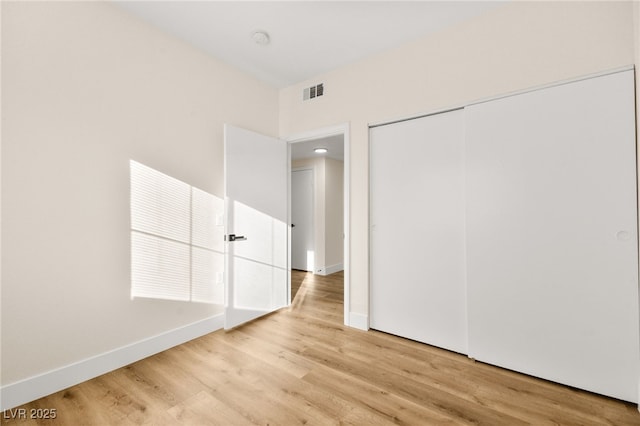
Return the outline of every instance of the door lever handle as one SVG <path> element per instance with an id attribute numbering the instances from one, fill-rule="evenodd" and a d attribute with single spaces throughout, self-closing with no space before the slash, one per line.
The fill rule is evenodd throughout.
<path id="1" fill-rule="evenodd" d="M 225 236 L 225 240 L 227 240 L 230 242 L 239 241 L 243 241 L 248 239 L 244 236 L 237 235 L 233 234 L 229 234 L 227 239 L 227 236 Z"/>

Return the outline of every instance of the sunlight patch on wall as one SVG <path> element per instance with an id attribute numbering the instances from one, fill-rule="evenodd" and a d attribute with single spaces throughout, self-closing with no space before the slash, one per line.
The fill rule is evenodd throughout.
<path id="1" fill-rule="evenodd" d="M 314 266 L 315 260 L 315 254 L 313 250 L 308 250 L 307 252 L 306 261 L 306 265 L 307 271 L 314 271 L 315 265 Z"/>
<path id="2" fill-rule="evenodd" d="M 224 304 L 224 286 L 221 278 L 224 267 L 224 255 L 223 228 L 220 224 L 224 208 L 223 200 L 213 195 L 130 159 L 131 231 L 131 297 L 149 298 L 217 304 Z"/>

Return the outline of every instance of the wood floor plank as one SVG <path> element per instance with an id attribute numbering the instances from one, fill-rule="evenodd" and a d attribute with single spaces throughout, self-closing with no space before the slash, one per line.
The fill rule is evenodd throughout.
<path id="1" fill-rule="evenodd" d="M 546 397 L 546 388 L 540 385 L 540 381 L 536 379 L 537 386 L 532 386 L 526 394 L 511 386 L 506 386 L 507 380 L 501 381 L 500 386 L 496 385 L 495 374 L 503 371 L 493 371 L 494 377 L 480 377 L 475 373 L 481 370 L 475 362 L 465 357 L 456 355 L 457 359 L 453 360 L 447 357 L 425 356 L 424 352 L 413 353 L 386 346 L 384 351 L 377 345 L 371 345 L 368 339 L 358 339 L 358 335 L 342 348 L 339 353 L 359 360 L 364 363 L 369 362 L 392 371 L 396 374 L 430 385 L 434 385 L 447 392 L 482 405 L 495 407 L 501 411 L 526 421 L 545 425 L 545 419 L 549 420 L 546 424 L 555 424 L 553 417 L 559 415 L 555 401 Z M 582 411 L 563 406 L 561 415 L 566 415 L 568 410 L 572 413 L 577 422 L 596 421 L 589 407 L 581 407 Z M 527 397 L 535 392 L 537 397 L 532 404 L 522 404 L 522 399 Z M 425 365 L 425 359 L 431 360 Z"/>
<path id="2" fill-rule="evenodd" d="M 274 368 L 278 368 L 283 370 L 297 378 L 301 378 L 307 374 L 313 367 L 313 363 L 298 355 L 289 351 L 285 350 L 280 346 L 268 342 L 262 341 L 239 330 L 233 333 L 226 333 L 218 337 L 224 341 L 232 345 L 237 349 L 249 354 L 259 354 L 260 358 Z"/>
<path id="3" fill-rule="evenodd" d="M 215 342 L 215 368 L 208 374 L 202 376 L 203 383 L 210 387 L 216 398 L 233 407 L 242 411 L 244 416 L 252 422 L 261 416 L 271 417 L 269 421 L 275 424 L 326 424 L 333 421 L 333 415 L 318 409 L 311 403 L 300 403 L 299 396 L 306 394 L 300 388 L 304 383 L 294 376 L 283 370 L 274 368 L 259 358 L 238 350 L 230 343 L 219 337 Z M 243 395 L 224 393 L 222 389 L 236 388 L 243 391 L 243 383 L 245 387 Z"/>
<path id="4" fill-rule="evenodd" d="M 271 368 L 258 358 L 250 359 L 250 355 L 244 355 L 239 361 L 254 374 L 258 377 L 261 384 L 274 399 L 288 407 L 292 411 L 297 411 L 306 424 L 331 424 L 340 420 L 352 411 L 350 404 L 336 396 L 297 378 L 278 368 Z"/>
<path id="5" fill-rule="evenodd" d="M 202 391 L 168 410 L 168 413 L 175 419 L 176 424 L 187 425 L 218 425 L 222 426 L 233 425 L 250 425 L 257 424 L 250 421 L 235 410 L 216 398 L 210 392 Z"/>
<path id="6" fill-rule="evenodd" d="M 337 352 L 325 350 L 319 347 L 307 349 L 303 355 L 333 369 L 344 371 L 348 374 L 371 383 L 377 383 L 389 392 L 402 398 L 417 404 L 437 411 L 465 423 L 474 424 L 515 425 L 527 424 L 518 419 L 500 412 L 495 411 L 489 407 L 483 407 L 478 404 L 464 400 L 433 385 L 426 385 L 415 380 L 396 374 L 389 370 L 377 365 L 364 364 L 358 360 L 352 359 Z"/>
<path id="7" fill-rule="evenodd" d="M 270 394 L 259 376 L 254 373 L 252 363 L 241 364 L 237 353 L 224 345 L 220 344 L 212 353 L 204 353 L 195 347 L 192 356 L 201 360 L 206 368 L 202 368 L 198 363 L 191 364 L 195 367 L 194 372 L 208 389 L 207 392 L 230 409 L 238 413 L 247 423 L 264 424 L 300 424 L 304 419 L 299 413 L 293 410 L 289 410 Z M 211 412 L 211 416 L 215 416 L 215 412 Z M 210 362 L 205 361 L 210 358 Z"/>
<path id="8" fill-rule="evenodd" d="M 366 381 L 361 380 L 349 375 L 342 374 L 330 368 L 318 368 L 307 375 L 302 379 L 317 387 L 322 388 L 349 401 L 354 406 L 369 414 L 360 416 L 358 424 L 371 424 L 380 417 L 386 421 L 395 424 L 413 424 L 417 425 L 430 424 L 458 424 L 452 418 L 448 417 L 437 410 L 432 410 L 426 407 L 415 404 L 391 393 Z"/>
<path id="9" fill-rule="evenodd" d="M 466 356 L 373 330 L 365 332 L 343 326 L 343 273 L 321 276 L 293 270 L 291 280 L 300 284 L 292 306 L 227 332 L 220 330 L 107 374 L 20 407 L 24 409 L 55 408 L 58 416 L 53 420 L 17 419 L 4 414 L 0 424 L 15 425 L 266 425 L 320 425 L 343 424 L 366 425 L 528 424 L 537 425 L 640 425 L 640 417 L 636 405 L 560 385 L 471 360 Z"/>

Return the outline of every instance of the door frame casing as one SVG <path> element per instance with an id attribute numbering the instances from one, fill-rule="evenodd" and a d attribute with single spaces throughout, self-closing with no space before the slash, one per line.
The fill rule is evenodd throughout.
<path id="1" fill-rule="evenodd" d="M 295 143 L 304 142 L 337 135 L 343 135 L 344 153 L 343 203 L 344 239 L 343 243 L 344 251 L 344 293 L 343 297 L 344 303 L 344 324 L 351 327 L 350 320 L 350 122 L 322 128 L 298 134 L 296 134 L 283 138 L 288 144 L 289 158 L 289 182 L 288 186 L 289 202 L 289 209 L 288 214 L 290 223 L 291 218 L 291 144 Z M 290 247 L 291 231 L 289 227 L 289 264 L 290 266 L 291 254 Z M 289 294 L 290 292 L 290 283 L 289 281 Z"/>

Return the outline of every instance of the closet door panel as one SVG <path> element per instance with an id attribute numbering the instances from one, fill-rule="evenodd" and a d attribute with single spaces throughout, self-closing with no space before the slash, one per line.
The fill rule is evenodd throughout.
<path id="1" fill-rule="evenodd" d="M 370 202 L 371 226 L 371 263 L 370 327 L 465 354 L 467 344 L 466 317 L 464 226 L 464 115 L 462 110 L 449 112 L 373 128 L 370 133 L 371 175 L 371 198 Z"/>
<path id="2" fill-rule="evenodd" d="M 639 346 L 636 169 L 633 73 L 629 71 L 585 80 L 475 105 L 466 109 L 467 209 L 466 213 L 469 335 L 469 355 L 476 359 L 569 385 L 630 401 L 638 400 Z"/>

